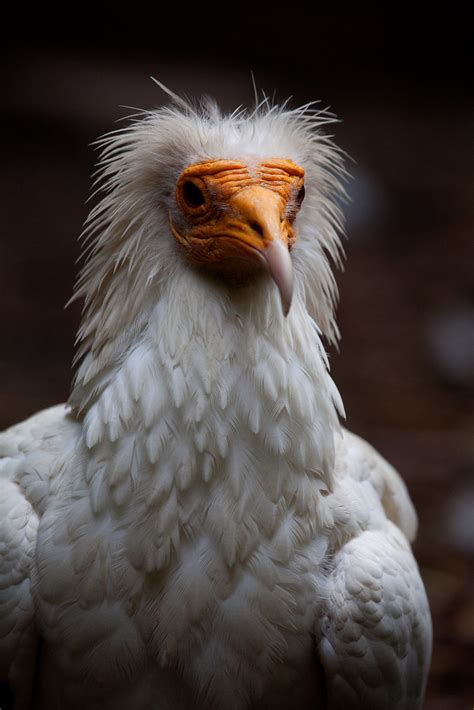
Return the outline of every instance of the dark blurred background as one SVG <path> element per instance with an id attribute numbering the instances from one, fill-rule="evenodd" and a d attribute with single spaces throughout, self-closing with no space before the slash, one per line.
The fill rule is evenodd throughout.
<path id="1" fill-rule="evenodd" d="M 331 354 L 334 376 L 346 404 L 349 428 L 369 439 L 403 474 L 419 512 L 420 532 L 415 548 L 431 602 L 435 635 L 433 662 L 426 702 L 427 710 L 462 710 L 473 706 L 474 611 L 472 564 L 474 549 L 473 411 L 474 367 L 473 208 L 471 19 L 466 6 L 454 3 L 422 12 L 345 10 L 306 10 L 295 4 L 256 9 L 240 4 L 213 7 L 193 2 L 168 11 L 166 18 L 141 6 L 107 8 L 69 5 L 66 14 L 23 6 L 3 24 L 6 73 L 0 95 L 2 135 L 0 274 L 2 293 L 0 304 L 0 428 L 7 427 L 37 410 L 65 399 L 69 391 L 74 337 L 80 308 L 62 309 L 71 294 L 79 251 L 77 239 L 88 210 L 85 204 L 96 154 L 89 144 L 131 111 L 121 106 L 148 108 L 159 105 L 164 97 L 148 76 L 154 75 L 177 92 L 193 96 L 212 94 L 228 109 L 253 101 L 251 69 L 259 86 L 283 100 L 291 95 L 294 106 L 318 98 L 343 120 L 333 128 L 337 143 L 355 160 L 347 165 L 354 177 L 348 187 L 353 201 L 346 209 L 348 231 L 346 272 L 339 276 L 341 352 Z"/>

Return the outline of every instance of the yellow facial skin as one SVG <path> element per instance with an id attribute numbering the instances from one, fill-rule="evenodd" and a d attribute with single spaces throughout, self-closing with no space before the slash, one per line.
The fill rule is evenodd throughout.
<path id="1" fill-rule="evenodd" d="M 292 283 L 291 259 L 288 254 L 296 239 L 293 223 L 304 196 L 304 170 L 290 160 L 272 159 L 259 164 L 251 174 L 245 164 L 236 161 L 216 160 L 189 165 L 181 174 L 176 184 L 176 200 L 189 226 L 178 230 L 171 220 L 173 235 L 185 250 L 190 261 L 224 275 L 233 282 L 239 282 L 258 268 L 265 268 L 276 282 L 281 294 L 284 313 L 288 312 L 291 301 Z"/>

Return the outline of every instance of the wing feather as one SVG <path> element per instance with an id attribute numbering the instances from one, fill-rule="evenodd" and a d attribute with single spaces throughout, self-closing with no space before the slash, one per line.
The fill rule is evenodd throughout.
<path id="1" fill-rule="evenodd" d="M 416 710 L 421 708 L 431 654 L 432 635 L 430 614 L 425 591 L 409 542 L 415 537 L 417 524 L 416 514 L 404 483 L 396 471 L 369 444 L 345 430 L 336 447 L 336 471 L 333 495 L 329 499 L 335 519 L 331 558 L 328 563 L 326 598 L 320 608 L 316 633 L 320 660 L 324 668 L 329 707 L 333 710 L 340 708 L 355 710 Z"/>
<path id="2" fill-rule="evenodd" d="M 29 707 L 35 673 L 38 638 L 35 616 L 35 603 L 32 587 L 32 580 L 39 518 L 47 500 L 51 478 L 57 472 L 58 451 L 64 442 L 64 432 L 75 429 L 76 424 L 70 419 L 63 404 L 41 412 L 0 434 L 0 685 L 7 684 L 14 697 L 15 710 Z"/>
<path id="3" fill-rule="evenodd" d="M 7 682 L 16 695 L 16 707 L 27 707 L 29 702 L 34 671 L 37 637 L 34 619 L 35 615 L 33 598 L 31 588 L 31 569 L 35 550 L 38 519 L 31 505 L 25 498 L 16 484 L 10 481 L 0 479 L 0 681 Z"/>
<path id="4" fill-rule="evenodd" d="M 431 624 L 428 603 L 418 569 L 405 536 L 394 524 L 388 521 L 386 529 L 364 532 L 344 545 L 335 556 L 332 572 L 328 576 L 327 597 L 319 618 L 318 639 L 319 655 L 325 670 L 329 707 L 333 710 L 344 708 L 371 710 L 415 710 L 421 708 L 431 652 Z"/>

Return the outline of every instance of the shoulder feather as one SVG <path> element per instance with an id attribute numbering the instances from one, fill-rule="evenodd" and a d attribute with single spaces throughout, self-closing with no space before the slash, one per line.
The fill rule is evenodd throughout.
<path id="1" fill-rule="evenodd" d="M 336 447 L 336 478 L 341 479 L 347 477 L 355 482 L 368 481 L 374 489 L 383 507 L 386 517 L 397 525 L 411 543 L 415 539 L 417 530 L 417 515 L 404 482 L 396 470 L 366 441 L 345 429 L 342 429 L 342 436 L 337 438 Z"/>

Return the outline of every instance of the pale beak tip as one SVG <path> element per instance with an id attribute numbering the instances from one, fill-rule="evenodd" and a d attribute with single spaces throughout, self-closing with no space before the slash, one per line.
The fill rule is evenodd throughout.
<path id="1" fill-rule="evenodd" d="M 292 303 L 293 287 L 293 266 L 291 257 L 287 246 L 278 238 L 272 241 L 262 254 L 266 267 L 269 272 L 279 291 L 281 300 L 282 309 L 284 317 L 287 317 Z"/>
<path id="2" fill-rule="evenodd" d="M 281 301 L 282 305 L 283 314 L 285 318 L 288 316 L 291 306 L 291 298 L 288 302 L 288 300 L 285 301 L 282 297 Z"/>

